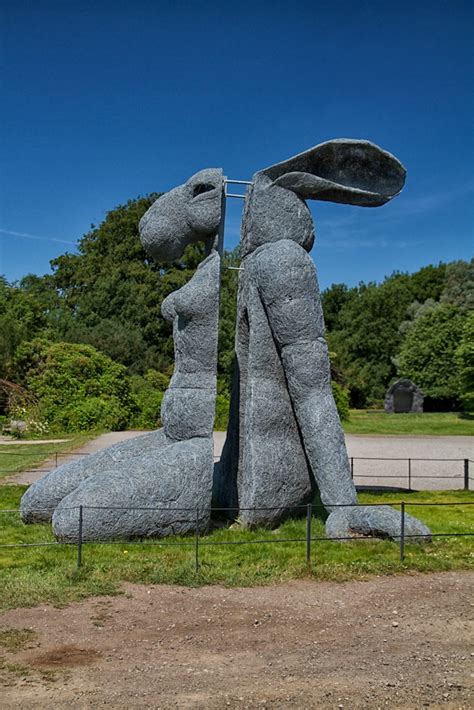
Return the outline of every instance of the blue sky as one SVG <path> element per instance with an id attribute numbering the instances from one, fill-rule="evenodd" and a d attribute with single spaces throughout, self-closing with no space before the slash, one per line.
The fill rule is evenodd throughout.
<path id="1" fill-rule="evenodd" d="M 473 4 L 469 1 L 320 1 L 231 3 L 131 0 L 29 1 L 1 2 L 1 47 L 3 70 L 1 134 L 0 272 L 13 281 L 28 273 L 48 273 L 50 259 L 74 248 L 79 237 L 116 205 L 147 192 L 169 190 L 203 167 L 222 167 L 230 178 L 248 179 L 255 171 L 333 137 L 368 138 L 396 155 L 408 169 L 407 185 L 401 196 L 381 209 L 368 209 L 312 202 L 318 236 L 313 252 L 322 288 L 336 282 L 379 281 L 394 270 L 413 271 L 426 264 L 471 257 L 473 251 L 474 157 L 472 55 Z M 226 242 L 229 248 L 237 244 L 241 202 L 236 200 L 228 208 Z"/>

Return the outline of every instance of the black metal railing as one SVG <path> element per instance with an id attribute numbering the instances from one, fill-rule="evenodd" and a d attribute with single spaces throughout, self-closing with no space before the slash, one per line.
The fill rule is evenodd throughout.
<path id="1" fill-rule="evenodd" d="M 200 508 L 135 507 L 119 506 L 76 506 L 60 510 L 77 510 L 78 533 L 76 541 L 61 540 L 25 543 L 0 543 L 0 549 L 60 546 L 77 546 L 77 568 L 81 567 L 83 559 L 83 549 L 86 544 L 97 545 L 131 544 L 150 545 L 164 547 L 194 547 L 194 570 L 199 571 L 199 551 L 201 547 L 235 545 L 305 543 L 306 561 L 310 565 L 312 557 L 312 542 L 357 542 L 378 539 L 374 536 L 344 536 L 331 538 L 324 536 L 312 536 L 312 525 L 316 511 L 321 509 L 321 505 L 310 504 L 292 507 L 292 511 L 300 510 L 306 513 L 305 537 L 251 539 L 247 540 L 215 540 L 201 535 L 201 528 L 207 529 L 207 523 L 212 513 L 235 513 L 237 509 L 220 507 Z M 84 539 L 84 520 L 87 510 L 103 510 L 189 513 L 189 522 L 194 522 L 190 529 L 190 538 L 183 540 L 167 540 L 162 538 L 89 540 Z M 415 502 L 402 501 L 385 503 L 337 504 L 327 506 L 327 509 L 369 507 L 400 507 L 400 534 L 392 536 L 392 540 L 398 541 L 400 562 L 405 559 L 405 544 L 411 541 L 420 542 L 425 538 L 474 537 L 474 526 L 469 532 L 440 532 L 423 534 L 419 533 L 410 534 L 406 532 L 406 506 L 426 506 L 430 507 L 449 506 L 473 506 L 474 501 L 438 502 L 433 501 Z M 288 507 L 269 507 L 239 508 L 239 511 L 287 511 Z M 1 509 L 0 514 L 21 514 L 19 509 Z M 28 512 L 52 512 L 49 508 L 39 508 Z"/>

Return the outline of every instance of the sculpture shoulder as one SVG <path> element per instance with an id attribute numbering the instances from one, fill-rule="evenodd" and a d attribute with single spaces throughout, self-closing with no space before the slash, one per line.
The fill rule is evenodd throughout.
<path id="1" fill-rule="evenodd" d="M 282 240 L 262 246 L 252 256 L 251 274 L 257 281 L 258 287 L 267 302 L 279 299 L 294 298 L 317 290 L 316 272 L 314 264 L 308 253 L 296 242 L 289 240 Z"/>

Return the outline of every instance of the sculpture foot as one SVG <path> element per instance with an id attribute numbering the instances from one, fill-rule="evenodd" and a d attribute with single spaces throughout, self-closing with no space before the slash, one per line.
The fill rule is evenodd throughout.
<path id="1" fill-rule="evenodd" d="M 332 512 L 326 522 L 326 533 L 329 538 L 335 539 L 340 538 L 375 537 L 382 538 L 399 539 L 401 534 L 401 513 L 387 506 L 358 506 L 351 508 L 340 508 Z M 408 542 L 431 542 L 431 530 L 415 517 L 405 514 L 405 523 L 404 534 Z"/>

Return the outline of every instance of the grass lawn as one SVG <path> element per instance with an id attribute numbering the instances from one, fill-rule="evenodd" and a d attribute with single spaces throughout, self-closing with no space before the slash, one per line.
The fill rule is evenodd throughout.
<path id="1" fill-rule="evenodd" d="M 86 432 L 88 433 L 68 434 L 63 437 L 59 436 L 53 438 L 63 438 L 68 440 L 62 443 L 46 443 L 42 444 L 17 442 L 0 446 L 0 480 L 9 476 L 17 472 L 26 471 L 37 467 L 46 460 L 53 457 L 57 453 L 62 453 L 71 451 L 83 445 L 97 436 L 100 432 Z M 58 463 L 61 463 L 61 457 L 58 457 Z"/>
<path id="2" fill-rule="evenodd" d="M 388 414 L 383 411 L 351 410 L 349 420 L 343 423 L 344 431 L 349 434 L 388 435 L 474 435 L 474 416 L 464 415 L 455 412 L 439 413 L 428 413 Z"/>
<path id="3" fill-rule="evenodd" d="M 59 605 L 90 596 L 119 593 L 122 582 L 148 583 L 170 583 L 187 585 L 220 584 L 228 586 L 262 585 L 303 578 L 339 581 L 379 574 L 392 574 L 416 571 L 422 572 L 474 568 L 474 537 L 436 538 L 427 545 L 406 544 L 406 559 L 400 563 L 398 543 L 379 540 L 361 540 L 347 543 L 312 541 L 312 564 L 307 566 L 305 556 L 305 520 L 288 520 L 274 531 L 262 529 L 254 531 L 216 529 L 200 539 L 200 570 L 196 573 L 194 567 L 195 551 L 193 538 L 168 538 L 166 542 L 187 542 L 186 546 L 169 546 L 147 543 L 88 544 L 83 546 L 83 567 L 76 569 L 77 548 L 73 546 L 52 546 L 21 548 L 0 548 L 1 589 L 0 602 L 2 608 L 29 606 L 47 602 Z M 474 493 L 437 491 L 411 494 L 359 494 L 360 502 L 397 502 L 403 498 L 407 503 L 406 510 L 426 522 L 434 532 L 474 532 L 474 505 L 413 507 L 412 502 L 474 502 Z M 22 525 L 17 513 L 0 513 L 0 544 L 13 543 L 54 542 L 49 525 Z M 25 486 L 5 486 L 0 487 L 0 509 L 17 509 Z M 275 544 L 206 545 L 205 543 L 230 541 L 250 543 L 257 540 L 275 540 L 301 537 L 303 541 Z M 312 537 L 324 537 L 323 519 L 314 518 Z"/>

